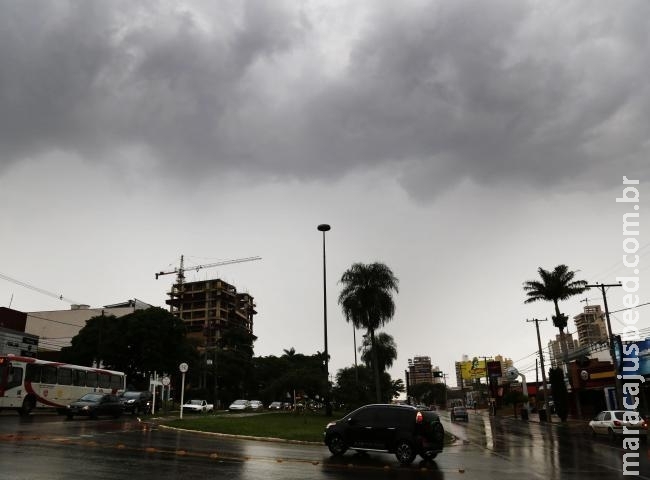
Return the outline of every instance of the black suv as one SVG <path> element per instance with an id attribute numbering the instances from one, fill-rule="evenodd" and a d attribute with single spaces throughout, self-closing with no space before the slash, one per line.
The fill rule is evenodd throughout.
<path id="1" fill-rule="evenodd" d="M 125 412 L 133 414 L 147 414 L 151 413 L 153 396 L 151 392 L 147 391 L 126 391 L 121 394 L 120 399 Z"/>
<path id="2" fill-rule="evenodd" d="M 360 451 L 383 451 L 394 454 L 401 465 L 410 465 L 418 454 L 426 460 L 432 460 L 442 451 L 444 440 L 444 429 L 437 414 L 432 411 L 424 411 L 408 405 L 372 404 L 361 407 L 339 420 L 328 424 L 324 434 L 324 441 L 333 455 L 342 455 L 349 449 Z"/>

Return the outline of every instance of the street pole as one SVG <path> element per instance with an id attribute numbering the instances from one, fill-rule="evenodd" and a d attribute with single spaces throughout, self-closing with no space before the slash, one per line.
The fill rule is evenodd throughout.
<path id="1" fill-rule="evenodd" d="M 481 357 L 484 361 L 485 370 L 486 386 L 485 394 L 486 398 L 486 404 L 490 403 L 489 402 L 489 388 L 490 382 L 488 368 L 488 363 L 487 365 L 488 360 L 493 361 L 492 357 L 481 356 Z M 479 380 L 479 384 L 480 386 L 480 382 Z"/>
<path id="2" fill-rule="evenodd" d="M 607 301 L 607 298 L 605 290 L 606 287 L 621 287 L 622 285 L 620 282 L 616 284 L 607 284 L 597 283 L 594 285 L 587 285 L 586 288 L 597 288 L 601 289 L 605 310 L 609 341 L 610 353 L 615 372 L 615 383 L 617 408 L 622 408 L 622 383 L 619 377 L 619 366 L 616 357 L 614 347 L 614 338 L 611 326 L 610 318 Z"/>
<path id="3" fill-rule="evenodd" d="M 326 276 L 326 258 L 325 237 L 325 233 L 331 229 L 330 225 L 326 224 L 321 224 L 316 228 L 322 232 L 323 266 L 323 300 L 324 322 L 324 345 L 325 367 L 325 378 L 326 382 L 325 387 L 325 404 L 326 416 L 332 416 L 332 409 L 330 401 L 329 370 L 328 366 L 329 362 L 328 345 L 327 320 L 327 309 Z"/>
<path id="4" fill-rule="evenodd" d="M 536 327 L 538 346 L 538 352 L 542 373 L 543 386 L 544 402 L 545 412 L 548 408 L 548 387 L 546 374 L 545 369 L 543 353 L 540 335 L 539 328 L 539 321 L 549 321 L 546 319 L 542 320 L 536 319 L 526 320 L 528 322 L 534 322 Z M 550 410 L 547 413 L 547 419 L 551 422 Z"/>

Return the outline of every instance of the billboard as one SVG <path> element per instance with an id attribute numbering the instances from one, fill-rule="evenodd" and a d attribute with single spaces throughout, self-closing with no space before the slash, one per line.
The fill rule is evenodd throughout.
<path id="1" fill-rule="evenodd" d="M 461 377 L 465 380 L 472 380 L 486 377 L 486 364 L 485 360 L 479 360 L 476 356 L 471 361 L 461 362 Z"/>
<path id="2" fill-rule="evenodd" d="M 489 377 L 502 377 L 501 362 L 499 361 L 488 361 L 487 364 L 487 368 Z"/>
<path id="3" fill-rule="evenodd" d="M 619 369 L 619 373 L 626 375 L 632 375 L 636 374 L 646 376 L 650 376 L 650 338 L 636 341 L 620 341 L 620 336 L 616 336 L 614 343 L 614 351 Z M 623 367 L 626 371 L 621 371 Z"/>

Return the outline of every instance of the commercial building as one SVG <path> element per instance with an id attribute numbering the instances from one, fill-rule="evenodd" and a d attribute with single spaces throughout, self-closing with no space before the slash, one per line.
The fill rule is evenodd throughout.
<path id="1" fill-rule="evenodd" d="M 69 309 L 60 310 L 27 312 L 25 332 L 40 337 L 39 350 L 59 351 L 62 347 L 70 346 L 72 338 L 77 335 L 89 319 L 100 316 L 113 317 L 118 318 L 138 310 L 149 308 L 153 306 L 137 299 L 133 299 L 120 303 L 93 308 L 84 304 L 72 304 Z"/>
<path id="2" fill-rule="evenodd" d="M 25 356 L 36 356 L 40 357 L 60 351 L 63 347 L 70 346 L 72 338 L 77 335 L 89 319 L 99 316 L 114 317 L 121 317 L 137 310 L 150 308 L 151 305 L 136 299 L 96 308 L 81 304 L 73 304 L 69 309 L 44 311 L 22 312 L 0 306 L 0 328 L 4 332 L 0 342 L 0 353 L 12 353 Z"/>

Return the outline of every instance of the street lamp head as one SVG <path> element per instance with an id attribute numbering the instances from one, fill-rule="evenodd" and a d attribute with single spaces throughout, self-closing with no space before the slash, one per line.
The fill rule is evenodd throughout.
<path id="1" fill-rule="evenodd" d="M 320 231 L 325 232 L 330 230 L 331 229 L 330 225 L 326 224 L 321 224 L 316 228 Z"/>

